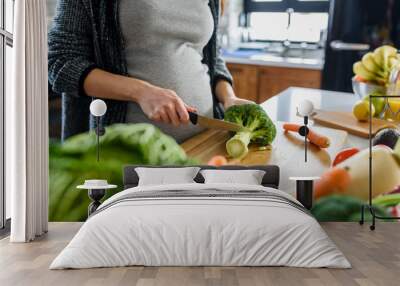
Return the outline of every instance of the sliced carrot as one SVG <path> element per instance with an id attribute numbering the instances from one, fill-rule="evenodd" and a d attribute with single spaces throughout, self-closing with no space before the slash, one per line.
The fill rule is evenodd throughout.
<path id="1" fill-rule="evenodd" d="M 309 132 L 307 137 L 311 143 L 312 143 L 320 147 L 321 148 L 328 148 L 330 145 L 330 139 L 327 137 L 319 134 L 309 129 Z"/>
<path id="2" fill-rule="evenodd" d="M 321 148 L 326 148 L 330 146 L 330 139 L 327 137 L 319 134 L 309 128 L 309 132 L 307 136 L 308 140 L 312 143 L 316 145 Z M 298 132 L 302 126 L 302 125 L 294 123 L 285 123 L 284 125 L 283 123 L 283 128 L 285 131 Z"/>
<path id="3" fill-rule="evenodd" d="M 217 155 L 213 157 L 208 161 L 208 165 L 215 166 L 220 166 L 227 165 L 228 163 L 227 159 L 223 156 L 221 155 Z"/>

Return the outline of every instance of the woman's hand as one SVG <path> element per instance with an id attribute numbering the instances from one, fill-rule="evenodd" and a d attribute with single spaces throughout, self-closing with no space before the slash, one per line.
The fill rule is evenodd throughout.
<path id="1" fill-rule="evenodd" d="M 195 108 L 189 106 L 185 104 L 182 100 L 174 91 L 167 89 L 160 88 L 149 84 L 145 87 L 140 95 L 135 99 L 140 106 L 145 114 L 152 120 L 160 122 L 169 123 L 173 124 L 174 126 L 178 126 L 181 124 L 187 124 L 189 121 L 189 116 L 188 111 L 195 111 Z"/>
<path id="2" fill-rule="evenodd" d="M 222 80 L 221 80 L 217 83 L 216 88 L 216 97 L 217 95 L 219 101 L 223 104 L 225 110 L 234 105 L 252 104 L 256 103 L 254 102 L 249 100 L 236 97 L 236 96 L 232 87 L 231 84 L 226 81 Z"/>
<path id="3" fill-rule="evenodd" d="M 113 74 L 96 68 L 89 73 L 85 79 L 83 87 L 86 95 L 116 100 L 131 101 L 138 103 L 146 115 L 153 120 L 167 123 L 171 123 L 177 126 L 182 123 L 188 123 L 189 119 L 188 111 L 196 111 L 195 108 L 186 105 L 178 96 L 174 91 L 158 87 L 144 81 L 130 77 Z"/>
<path id="4" fill-rule="evenodd" d="M 256 104 L 254 103 L 256 102 L 245 99 L 239 98 L 235 96 L 235 97 L 230 98 L 232 97 L 226 99 L 223 103 L 224 108 L 225 110 L 232 106 L 236 105 L 251 104 Z"/>

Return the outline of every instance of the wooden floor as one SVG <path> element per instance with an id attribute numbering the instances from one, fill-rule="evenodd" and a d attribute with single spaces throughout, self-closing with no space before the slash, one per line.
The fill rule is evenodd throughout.
<path id="1" fill-rule="evenodd" d="M 260 286 L 265 285 L 357 285 L 380 285 L 385 286 L 400 285 L 400 223 L 379 223 L 375 232 L 369 231 L 368 226 L 360 226 L 355 223 L 323 223 L 323 227 L 344 253 L 352 264 L 353 268 L 349 270 L 327 269 L 307 269 L 280 267 L 133 267 L 102 269 L 50 271 L 48 267 L 51 262 L 73 236 L 80 227 L 80 223 L 51 223 L 49 233 L 41 239 L 29 244 L 10 244 L 7 238 L 0 241 L 0 286 L 30 285 L 76 286 L 87 285 L 132 285 L 143 286 L 164 285 L 169 286 L 192 285 Z"/>

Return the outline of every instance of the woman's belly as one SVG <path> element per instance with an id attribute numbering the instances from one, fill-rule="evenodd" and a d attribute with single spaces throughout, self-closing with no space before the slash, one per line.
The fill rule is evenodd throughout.
<path id="1" fill-rule="evenodd" d="M 173 90 L 187 105 L 195 107 L 200 115 L 213 116 L 213 100 L 207 66 L 202 63 L 203 55 L 203 49 L 211 38 L 214 27 L 214 22 L 207 0 L 192 1 L 182 0 L 121 0 L 119 9 L 120 13 L 119 17 L 121 27 L 125 42 L 125 52 L 128 75 L 148 82 L 159 87 Z M 152 123 L 168 134 L 173 136 L 179 142 L 198 133 L 201 129 L 192 125 L 176 127 L 168 124 L 162 124 L 149 120 L 137 104 L 131 103 L 128 108 L 127 122 L 145 122 Z"/>

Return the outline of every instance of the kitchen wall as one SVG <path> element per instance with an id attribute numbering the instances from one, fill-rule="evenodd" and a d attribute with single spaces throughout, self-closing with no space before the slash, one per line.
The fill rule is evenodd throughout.
<path id="1" fill-rule="evenodd" d="M 227 49 L 236 46 L 240 42 L 241 38 L 241 33 L 239 27 L 239 17 L 243 10 L 243 0 L 228 0 L 226 4 L 224 15 L 222 17 L 220 23 L 220 39 L 221 47 Z"/>

